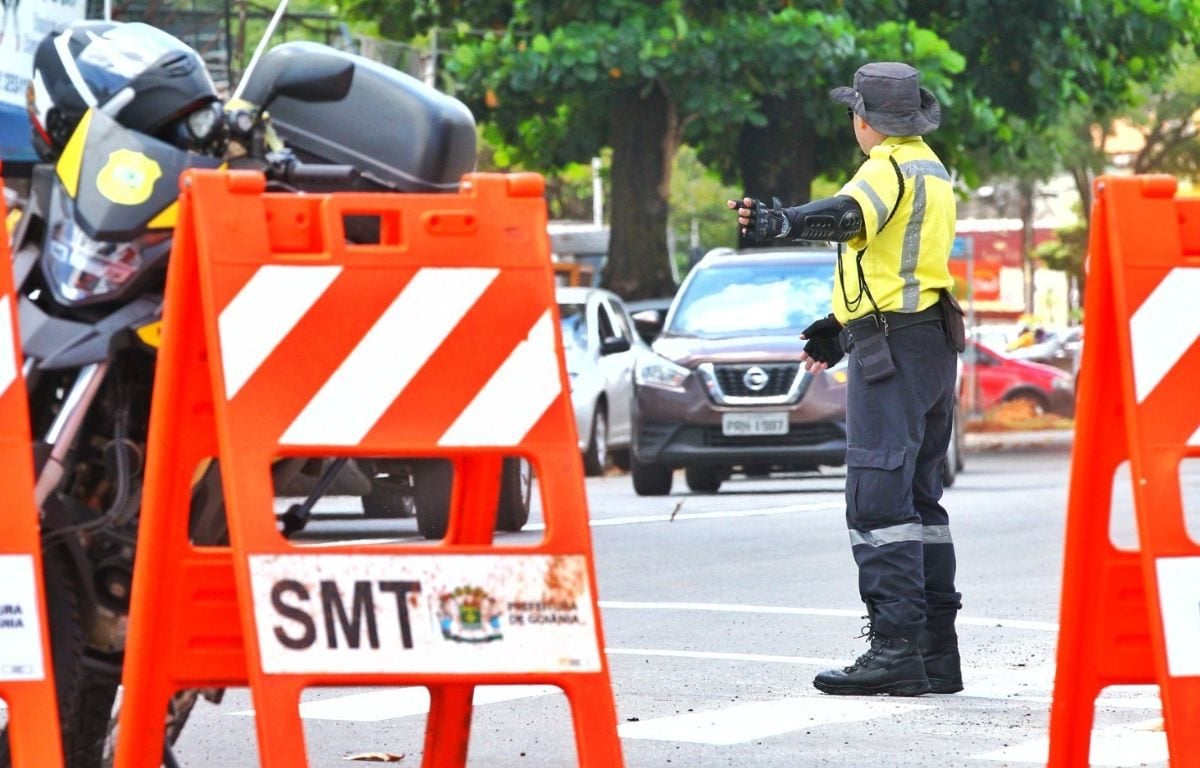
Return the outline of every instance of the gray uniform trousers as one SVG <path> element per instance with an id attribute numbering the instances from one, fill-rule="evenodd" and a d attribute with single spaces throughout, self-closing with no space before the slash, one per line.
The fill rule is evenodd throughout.
<path id="1" fill-rule="evenodd" d="M 891 330 L 888 339 L 896 370 L 887 380 L 871 383 L 864 381 L 852 350 L 848 368 L 847 411 L 848 442 L 846 491 L 847 519 L 853 554 L 859 570 L 859 588 L 877 634 L 915 639 L 928 617 L 952 615 L 961 607 L 961 595 L 954 589 L 956 562 L 947 513 L 940 503 L 942 492 L 942 464 L 950 439 L 955 396 L 956 353 L 948 343 L 940 320 Z"/>

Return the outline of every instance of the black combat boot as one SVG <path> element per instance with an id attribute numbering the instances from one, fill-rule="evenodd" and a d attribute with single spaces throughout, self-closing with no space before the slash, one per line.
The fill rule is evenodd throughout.
<path id="1" fill-rule="evenodd" d="M 955 693 L 963 690 L 960 655 L 958 649 L 956 632 L 954 627 L 955 613 L 932 617 L 928 619 L 918 638 L 918 646 L 924 661 L 924 665 L 931 692 L 946 694 Z"/>
<path id="2" fill-rule="evenodd" d="M 843 669 L 826 670 L 815 677 L 814 686 L 823 692 L 831 694 L 854 695 L 887 694 L 897 696 L 914 696 L 930 692 L 930 683 L 926 676 L 924 664 L 916 642 L 898 637 L 884 637 L 872 634 L 870 638 L 871 647 L 850 666 Z"/>

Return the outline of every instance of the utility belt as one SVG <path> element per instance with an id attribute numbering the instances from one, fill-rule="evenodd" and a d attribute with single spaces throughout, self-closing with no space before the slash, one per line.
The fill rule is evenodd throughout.
<path id="1" fill-rule="evenodd" d="M 842 345 L 848 354 L 853 352 L 862 369 L 864 380 L 871 383 L 889 378 L 896 371 L 888 342 L 888 335 L 892 332 L 908 327 L 931 322 L 941 323 L 949 345 L 961 353 L 963 346 L 963 333 L 962 312 L 950 291 L 943 290 L 938 302 L 923 310 L 911 313 L 878 311 L 848 322 L 840 332 Z"/>

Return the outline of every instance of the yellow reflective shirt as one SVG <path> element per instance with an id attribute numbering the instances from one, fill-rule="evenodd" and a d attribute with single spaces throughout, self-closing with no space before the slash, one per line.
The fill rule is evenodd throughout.
<path id="1" fill-rule="evenodd" d="M 835 274 L 833 305 L 835 315 L 842 324 L 874 311 L 865 291 L 856 305 L 860 291 L 855 256 L 859 250 L 866 248 L 860 264 L 871 294 L 881 311 L 917 312 L 936 303 L 940 289 L 952 286 L 948 262 L 955 231 L 956 203 L 948 173 L 936 154 L 920 137 L 888 137 L 873 150 L 852 179 L 837 194 L 854 198 L 862 208 L 864 219 L 863 235 L 849 241 L 842 257 L 841 276 Z M 904 178 L 904 192 L 893 217 L 883 226 L 901 190 L 890 157 L 897 163 Z"/>

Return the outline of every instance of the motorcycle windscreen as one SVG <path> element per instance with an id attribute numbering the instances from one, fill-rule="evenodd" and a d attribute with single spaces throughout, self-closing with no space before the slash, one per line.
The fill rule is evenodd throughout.
<path id="1" fill-rule="evenodd" d="M 221 159 L 185 151 L 167 143 L 124 127 L 111 118 L 93 110 L 87 113 L 68 143 L 57 164 L 57 173 L 67 192 L 75 201 L 76 222 L 91 237 L 98 240 L 129 240 L 147 231 L 155 218 L 176 202 L 179 192 L 179 177 L 188 167 L 215 168 L 221 166 Z"/>

